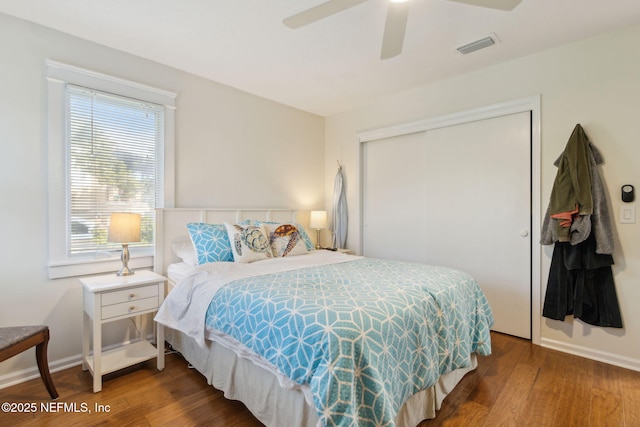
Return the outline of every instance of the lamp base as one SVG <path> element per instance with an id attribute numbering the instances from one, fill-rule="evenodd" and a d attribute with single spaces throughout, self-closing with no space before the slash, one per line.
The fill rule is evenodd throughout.
<path id="1" fill-rule="evenodd" d="M 126 267 L 128 266 L 122 266 L 124 267 L 115 274 L 118 276 L 127 276 L 132 275 L 136 272 Z"/>
<path id="2" fill-rule="evenodd" d="M 128 247 L 128 244 L 122 244 L 123 249 L 122 250 L 121 256 L 121 260 L 123 264 L 122 268 L 115 274 L 118 276 L 126 276 L 133 275 L 134 273 L 135 272 L 128 267 L 128 262 L 130 258 Z"/>
<path id="3" fill-rule="evenodd" d="M 316 245 L 316 250 L 318 250 L 322 249 L 320 244 L 321 230 L 322 229 L 316 229 L 317 234 Z"/>

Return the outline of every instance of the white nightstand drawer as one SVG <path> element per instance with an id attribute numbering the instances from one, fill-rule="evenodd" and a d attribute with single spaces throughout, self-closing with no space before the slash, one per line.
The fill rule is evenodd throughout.
<path id="1" fill-rule="evenodd" d="M 102 307 L 102 320 L 120 316 L 129 315 L 148 310 L 157 309 L 158 307 L 158 296 L 153 296 L 153 297 L 141 299 L 137 299 L 133 301 L 127 301 L 122 303 L 105 306 Z"/>
<path id="2" fill-rule="evenodd" d="M 148 298 L 153 296 L 158 297 L 158 285 L 150 285 L 148 286 L 140 287 L 110 292 L 103 293 L 101 297 L 101 305 L 104 306 L 132 301 L 140 299 Z"/>

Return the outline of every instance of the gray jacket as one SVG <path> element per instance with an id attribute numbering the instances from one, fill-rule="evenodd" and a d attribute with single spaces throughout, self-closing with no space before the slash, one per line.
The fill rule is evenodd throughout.
<path id="1" fill-rule="evenodd" d="M 600 176 L 598 166 L 604 163 L 603 157 L 597 148 L 590 141 L 589 146 L 589 152 L 591 171 L 591 188 L 593 204 L 593 211 L 591 215 L 580 215 L 572 222 L 570 233 L 570 244 L 575 245 L 585 241 L 593 230 L 596 241 L 596 253 L 601 254 L 613 254 L 614 250 L 614 241 L 611 223 L 611 219 L 607 203 L 607 199 L 604 186 Z M 549 208 L 547 208 L 542 227 L 540 244 L 547 245 L 553 244 L 558 241 L 557 224 L 558 220 L 550 218 Z M 560 156 L 554 164 L 558 166 L 561 159 Z"/>

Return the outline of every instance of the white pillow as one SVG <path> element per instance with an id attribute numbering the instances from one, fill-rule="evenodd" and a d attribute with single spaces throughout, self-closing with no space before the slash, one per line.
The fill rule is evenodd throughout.
<path id="1" fill-rule="evenodd" d="M 190 265 L 197 265 L 197 259 L 196 252 L 191 241 L 184 241 L 182 242 L 177 242 L 172 245 L 172 248 L 175 254 L 184 262 Z"/>
<path id="2" fill-rule="evenodd" d="M 288 223 L 278 224 L 269 224 L 265 223 L 263 226 L 269 238 L 272 254 L 275 257 L 280 257 L 302 255 L 308 253 L 302 234 L 299 229 L 295 224 Z"/>
<path id="3" fill-rule="evenodd" d="M 224 224 L 227 230 L 235 262 L 247 263 L 268 258 L 272 256 L 268 237 L 262 225 L 251 225 L 237 224 L 233 225 L 225 222 Z"/>

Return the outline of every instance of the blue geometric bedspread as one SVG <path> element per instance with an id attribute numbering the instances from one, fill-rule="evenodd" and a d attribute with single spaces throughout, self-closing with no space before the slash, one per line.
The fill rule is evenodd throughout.
<path id="1" fill-rule="evenodd" d="M 206 325 L 229 335 L 269 361 L 294 382 L 310 386 L 317 412 L 323 424 L 329 426 L 393 426 L 396 415 L 406 399 L 418 391 L 433 385 L 441 374 L 470 365 L 470 354 L 490 355 L 491 351 L 489 330 L 493 323 L 492 313 L 484 294 L 471 276 L 458 270 L 421 264 L 365 258 L 360 258 L 349 262 L 311 267 L 237 280 L 222 287 L 215 295 L 207 311 Z"/>

